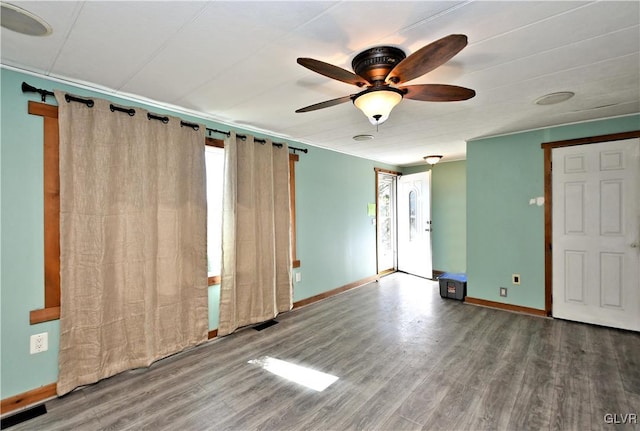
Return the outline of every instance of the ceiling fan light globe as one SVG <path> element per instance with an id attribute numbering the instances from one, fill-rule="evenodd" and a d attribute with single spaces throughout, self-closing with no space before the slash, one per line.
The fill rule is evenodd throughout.
<path id="1" fill-rule="evenodd" d="M 402 99 L 403 95 L 401 91 L 391 88 L 382 88 L 384 89 L 369 90 L 364 92 L 354 99 L 353 104 L 362 111 L 372 124 L 380 124 L 388 118 L 391 111 Z"/>

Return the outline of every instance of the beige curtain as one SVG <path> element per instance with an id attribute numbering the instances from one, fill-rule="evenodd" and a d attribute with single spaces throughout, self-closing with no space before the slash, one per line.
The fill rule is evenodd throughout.
<path id="1" fill-rule="evenodd" d="M 272 319 L 280 312 L 290 310 L 292 306 L 289 181 L 288 146 L 276 147 L 268 139 L 266 143 L 255 142 L 253 137 L 247 136 L 244 142 L 232 133 L 225 143 L 225 172 L 223 206 L 223 227 L 222 240 L 223 254 L 220 299 L 219 335 L 226 335 L 243 326 Z"/>
<path id="2" fill-rule="evenodd" d="M 60 219 L 61 301 L 58 394 L 62 395 L 81 385 L 92 383 L 125 370 L 150 365 L 153 361 L 207 340 L 208 320 L 206 241 L 206 207 L 204 155 L 204 126 L 197 131 L 189 127 L 182 127 L 178 118 L 168 117 L 168 123 L 148 118 L 146 110 L 135 108 L 135 116 L 111 110 L 109 102 L 93 98 L 95 105 L 90 108 L 81 103 L 65 101 L 65 94 L 55 91 L 59 107 L 60 153 Z"/>

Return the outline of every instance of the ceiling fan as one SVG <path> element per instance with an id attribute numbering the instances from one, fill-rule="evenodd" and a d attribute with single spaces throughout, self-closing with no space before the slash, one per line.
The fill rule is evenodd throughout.
<path id="1" fill-rule="evenodd" d="M 354 73 L 337 66 L 309 58 L 298 58 L 297 63 L 315 72 L 336 80 L 366 88 L 358 93 L 318 103 L 296 110 L 297 113 L 308 112 L 337 105 L 351 100 L 369 119 L 371 123 L 376 125 L 386 121 L 392 109 L 404 98 L 421 101 L 441 102 L 466 100 L 475 96 L 475 90 L 457 86 L 441 84 L 426 84 L 397 86 L 427 73 L 447 62 L 467 45 L 467 36 L 458 34 L 452 34 L 427 45 L 407 57 L 401 49 L 389 46 L 381 46 L 370 48 L 356 55 L 352 62 Z"/>

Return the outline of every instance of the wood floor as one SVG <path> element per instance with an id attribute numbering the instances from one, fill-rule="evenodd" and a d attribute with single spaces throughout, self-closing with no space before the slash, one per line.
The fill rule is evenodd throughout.
<path id="1" fill-rule="evenodd" d="M 636 424 L 607 424 L 606 420 L 618 422 L 640 414 L 640 334 L 489 309 L 440 298 L 436 283 L 404 274 L 392 274 L 379 281 L 280 316 L 279 323 L 262 331 L 245 330 L 156 363 L 149 368 L 127 372 L 47 403 L 48 414 L 10 428 L 14 430 L 409 430 L 558 430 L 640 429 L 640 418 Z M 266 355 L 302 365 L 340 377 L 323 392 L 317 392 L 267 372 L 249 361 Z"/>

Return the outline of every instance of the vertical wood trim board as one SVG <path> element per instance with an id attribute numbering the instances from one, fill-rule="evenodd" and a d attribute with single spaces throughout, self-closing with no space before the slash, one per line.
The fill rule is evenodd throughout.
<path id="1" fill-rule="evenodd" d="M 295 164 L 299 159 L 299 155 L 289 153 L 289 181 L 290 205 L 291 241 L 292 268 L 297 268 L 301 266 L 301 261 L 297 258 L 296 215 L 296 205 L 295 170 Z"/>
<path id="2" fill-rule="evenodd" d="M 28 114 L 42 116 L 44 125 L 43 159 L 44 163 L 43 172 L 44 179 L 43 183 L 44 231 L 44 309 L 30 311 L 30 324 L 39 323 L 58 319 L 60 311 L 60 254 L 59 242 L 60 203 L 59 160 L 59 142 L 58 107 L 29 100 L 28 107 Z"/>

